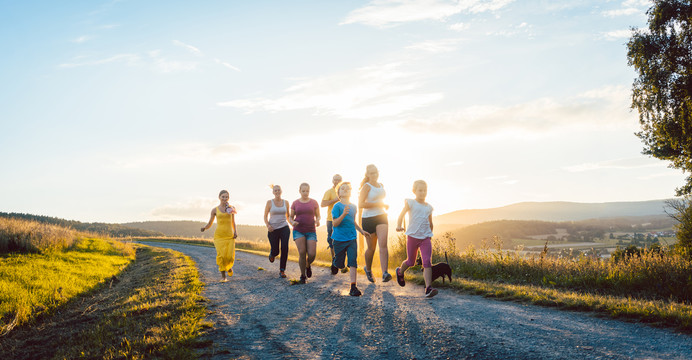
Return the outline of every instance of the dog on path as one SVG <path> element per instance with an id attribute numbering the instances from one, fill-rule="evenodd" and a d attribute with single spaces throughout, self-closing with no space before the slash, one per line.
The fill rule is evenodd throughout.
<path id="1" fill-rule="evenodd" d="M 441 277 L 444 285 L 446 275 L 451 283 L 452 279 L 451 275 L 452 271 L 448 263 L 447 253 L 445 251 L 445 258 L 446 262 L 442 263 L 432 264 L 432 280 L 433 282 L 437 279 Z M 415 264 L 422 266 L 422 260 L 419 254 Z"/>

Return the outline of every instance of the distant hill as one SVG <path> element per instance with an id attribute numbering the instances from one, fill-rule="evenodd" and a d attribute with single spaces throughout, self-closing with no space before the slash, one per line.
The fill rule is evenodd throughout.
<path id="1" fill-rule="evenodd" d="M 435 224 L 462 225 L 468 225 L 497 220 L 529 220 L 552 221 L 576 221 L 589 219 L 606 218 L 665 215 L 665 200 L 650 200 L 652 201 L 626 202 L 589 203 L 563 202 L 523 202 L 497 208 L 465 210 L 460 210 L 434 217 Z"/>
<path id="2" fill-rule="evenodd" d="M 212 238 L 216 227 L 216 221 L 211 228 L 202 233 L 200 230 L 207 222 L 179 220 L 177 221 L 156 221 L 134 222 L 120 224 L 127 227 L 160 233 L 169 236 Z M 267 228 L 263 226 L 245 225 L 237 224 L 237 230 L 239 238 L 254 241 L 267 239 Z"/>

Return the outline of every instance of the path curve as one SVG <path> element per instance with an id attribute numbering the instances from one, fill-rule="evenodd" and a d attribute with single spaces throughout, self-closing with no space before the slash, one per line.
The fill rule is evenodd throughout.
<path id="1" fill-rule="evenodd" d="M 358 278 L 362 297 L 348 297 L 348 275 L 340 273 L 334 277 L 327 268 L 313 267 L 314 276 L 304 285 L 289 285 L 287 279 L 278 278 L 278 260 L 272 264 L 265 257 L 238 251 L 233 276 L 228 283 L 219 283 L 214 248 L 180 244 L 146 243 L 186 253 L 197 263 L 202 281 L 207 284 L 203 294 L 210 302 L 210 319 L 216 326 L 211 335 L 214 345 L 204 356 L 216 359 L 236 358 L 253 359 L 291 358 L 296 359 L 383 359 L 447 359 L 479 358 L 483 359 L 692 359 L 692 336 L 643 325 L 596 317 L 589 314 L 494 300 L 441 289 L 439 295 L 431 299 L 423 298 L 423 286 L 408 284 L 403 289 L 395 282 L 369 284 L 361 273 Z M 289 262 L 287 272 L 288 278 L 298 278 L 299 272 L 297 263 Z"/>

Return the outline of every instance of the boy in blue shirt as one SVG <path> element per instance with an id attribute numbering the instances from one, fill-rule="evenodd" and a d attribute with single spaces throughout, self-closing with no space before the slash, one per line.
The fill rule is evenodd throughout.
<path id="1" fill-rule="evenodd" d="M 351 194 L 351 186 L 349 182 L 344 182 L 339 186 L 337 191 L 340 201 L 334 204 L 332 209 L 333 233 L 332 232 L 333 246 L 335 255 L 331 267 L 332 274 L 336 275 L 339 269 L 345 267 L 346 256 L 348 256 L 348 266 L 350 269 L 350 276 L 351 286 L 349 296 L 359 296 L 362 294 L 356 286 L 357 266 L 357 231 L 369 239 L 370 235 L 361 229 L 355 221 L 355 216 L 357 213 L 357 207 L 349 201 Z"/>

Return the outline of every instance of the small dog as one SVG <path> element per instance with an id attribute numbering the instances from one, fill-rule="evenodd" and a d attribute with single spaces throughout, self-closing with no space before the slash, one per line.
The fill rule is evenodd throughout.
<path id="1" fill-rule="evenodd" d="M 452 271 L 448 263 L 447 253 L 445 251 L 445 258 L 446 262 L 442 263 L 432 264 L 432 279 L 433 283 L 438 278 L 442 277 L 443 283 L 444 285 L 446 275 L 451 283 L 452 279 L 451 275 Z M 416 265 L 422 266 L 422 260 L 419 255 L 416 261 Z"/>

